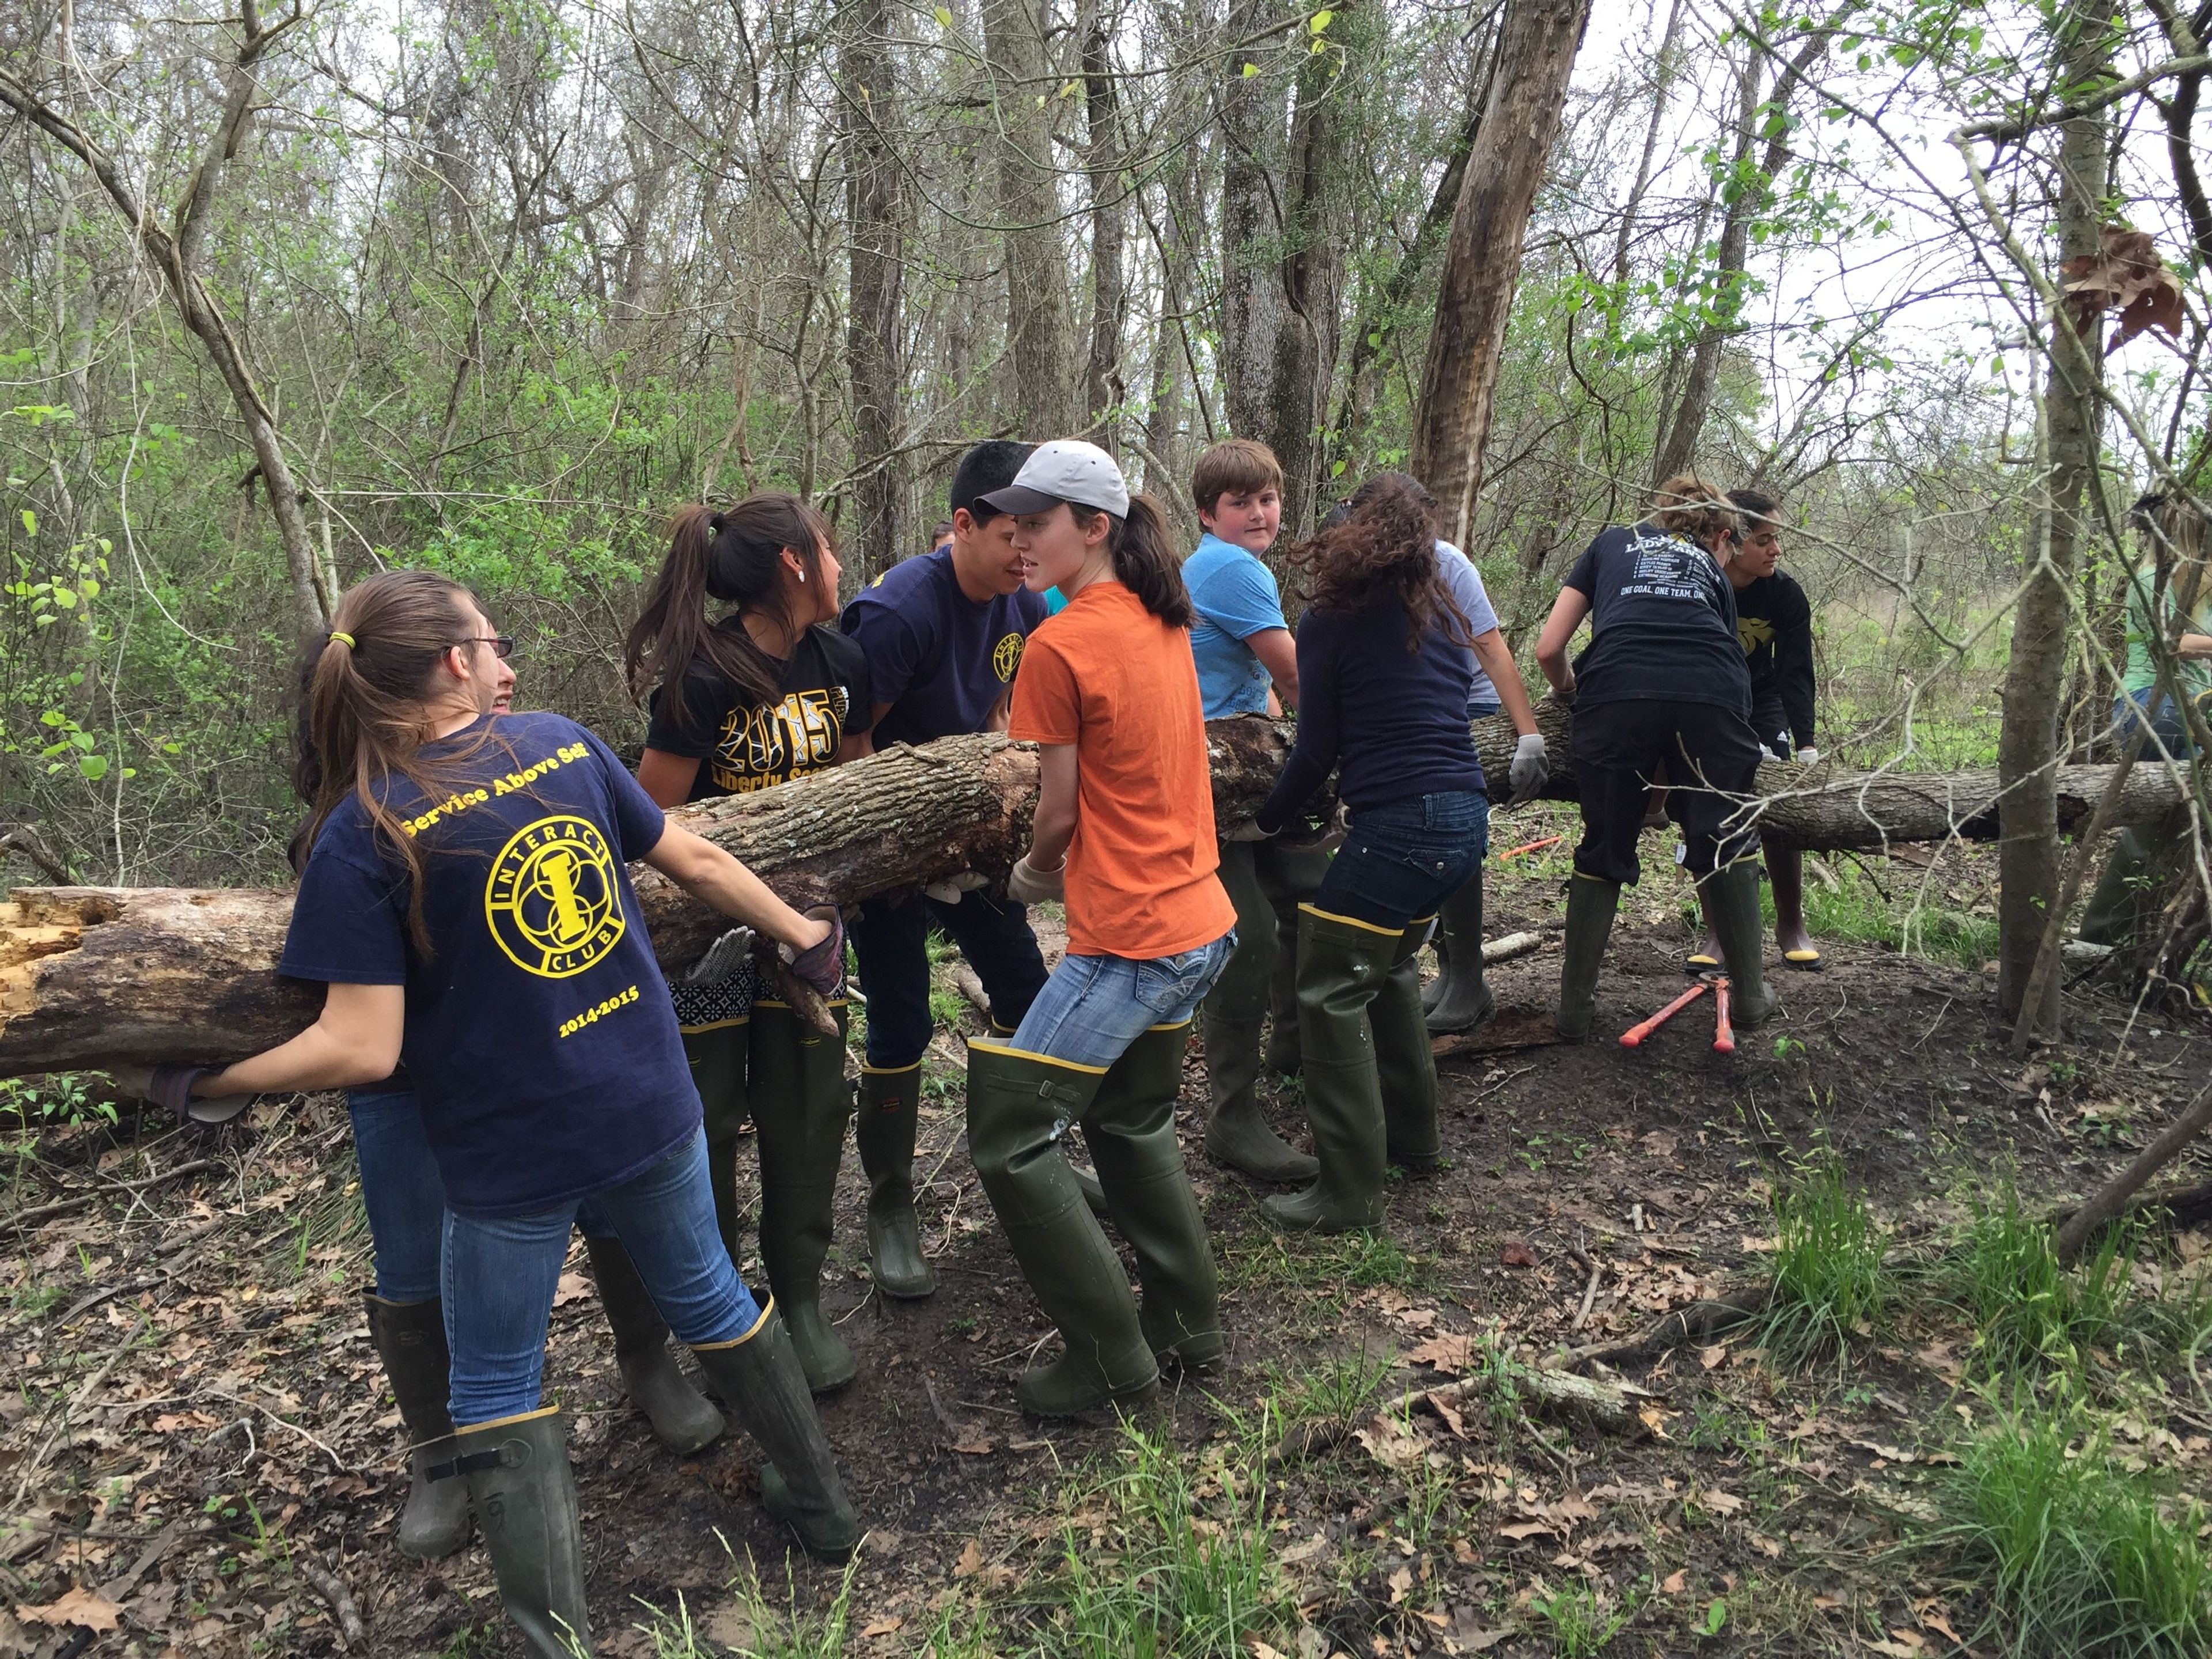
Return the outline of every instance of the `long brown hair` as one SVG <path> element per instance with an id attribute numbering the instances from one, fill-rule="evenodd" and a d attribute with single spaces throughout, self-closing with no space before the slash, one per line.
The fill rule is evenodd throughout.
<path id="1" fill-rule="evenodd" d="M 406 778 L 428 800 L 449 793 L 455 762 L 427 766 L 419 755 L 427 733 L 426 705 L 434 674 L 447 650 L 466 642 L 475 600 L 469 589 L 431 572 L 390 569 L 363 580 L 341 597 L 329 635 L 307 642 L 302 672 L 307 691 L 297 728 L 295 784 L 313 809 L 309 823 L 295 842 L 295 861 L 301 864 L 331 815 L 350 796 L 359 799 L 379 836 L 404 860 L 410 878 L 409 925 L 411 939 L 422 955 L 432 950 L 422 908 L 422 857 L 414 838 L 383 799 L 393 775 Z"/>
<path id="2" fill-rule="evenodd" d="M 670 546 L 643 609 L 625 641 L 624 671 L 631 696 L 641 699 L 654 680 L 659 681 L 668 714 L 679 726 L 690 721 L 684 681 L 695 660 L 714 670 L 752 702 L 775 702 L 780 690 L 781 666 L 757 644 L 743 627 L 717 627 L 708 623 L 704 609 L 708 598 L 772 616 L 789 631 L 790 619 L 780 577 L 781 554 L 787 549 L 798 556 L 810 581 L 822 580 L 821 550 L 833 540 L 829 525 L 818 512 L 788 492 L 765 492 L 749 496 L 724 512 L 694 504 L 679 509 L 672 521 Z"/>
<path id="3" fill-rule="evenodd" d="M 2164 585 L 2189 631 L 2195 631 L 2191 625 L 2203 592 L 2208 560 L 2206 519 L 2186 498 L 2159 491 L 2143 496 L 2130 511 L 2148 550 L 2145 561 L 2154 570 L 2154 589 Z"/>
<path id="4" fill-rule="evenodd" d="M 1304 595 L 1310 605 L 1326 610 L 1352 612 L 1384 594 L 1395 596 L 1408 615 L 1408 653 L 1416 653 L 1432 629 L 1462 647 L 1472 645 L 1473 629 L 1443 581 L 1437 552 L 1433 499 L 1424 486 L 1407 474 L 1388 471 L 1367 479 L 1351 497 L 1344 516 L 1291 550 L 1288 560 L 1303 569 Z"/>
<path id="5" fill-rule="evenodd" d="M 1739 514 L 1729 499 L 1692 471 L 1673 475 L 1656 487 L 1650 522 L 1664 532 L 1692 541 L 1710 550 L 1713 538 L 1723 531 L 1734 537 L 1739 531 Z"/>
<path id="6" fill-rule="evenodd" d="M 1130 498 L 1127 515 L 1123 519 L 1077 502 L 1068 502 L 1073 519 L 1083 529 L 1102 516 L 1109 523 L 1108 540 L 1115 577 L 1135 594 L 1147 611 L 1171 627 L 1188 629 L 1194 616 L 1164 510 L 1150 495 L 1139 494 Z"/>

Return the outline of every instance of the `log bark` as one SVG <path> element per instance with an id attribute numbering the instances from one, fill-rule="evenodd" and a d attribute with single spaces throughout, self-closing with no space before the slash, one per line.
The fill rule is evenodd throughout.
<path id="1" fill-rule="evenodd" d="M 289 890 L 63 889 L 19 888 L 0 908 L 0 1076 L 130 1062 L 231 1060 L 285 1039 L 313 1019 L 321 992 L 275 975 L 293 897 Z M 854 902 L 970 869 L 1001 877 L 1025 844 L 1037 776 L 1034 750 L 993 734 L 894 750 L 769 792 L 699 805 L 672 816 L 738 855 L 793 904 Z M 1878 849 L 1890 843 L 1995 836 L 1998 787 L 1994 773 L 1881 775 L 1771 762 L 1759 772 L 1760 797 L 1747 803 L 1771 838 L 1808 848 Z M 1208 732 L 1216 818 L 1224 826 L 1251 817 L 1272 785 L 1288 749 L 1290 728 L 1249 716 L 1212 723 Z M 725 924 L 648 869 L 635 871 L 643 920 L 664 965 L 688 965 Z M 2181 795 L 2163 769 L 2136 768 L 2115 809 L 2115 824 L 2143 823 L 2174 809 Z M 2057 783 L 2063 825 L 2086 825 L 2112 769 L 2062 768 Z M 1574 799 L 1569 710 L 1548 699 L 1537 711 L 1557 766 L 1547 794 Z M 1504 778 L 1514 744 L 1509 723 L 1497 717 L 1473 727 L 1486 772 Z"/>

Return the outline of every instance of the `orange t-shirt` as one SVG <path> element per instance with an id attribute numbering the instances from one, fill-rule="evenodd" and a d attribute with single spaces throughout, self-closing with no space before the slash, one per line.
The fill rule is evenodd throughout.
<path id="1" fill-rule="evenodd" d="M 1236 912 L 1215 873 L 1218 859 L 1200 695 L 1187 630 L 1171 627 L 1147 611 L 1128 587 L 1104 580 L 1086 586 L 1031 635 L 1015 683 L 1008 732 L 1016 739 L 1077 745 L 1079 814 L 1066 858 L 1066 901 L 1071 953 L 1146 959 L 1175 955 L 1210 944 L 1235 926 Z"/>

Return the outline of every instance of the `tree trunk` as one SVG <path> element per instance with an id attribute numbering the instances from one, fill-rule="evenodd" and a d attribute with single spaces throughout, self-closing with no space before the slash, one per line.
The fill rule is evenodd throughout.
<path id="1" fill-rule="evenodd" d="M 320 993 L 275 976 L 293 897 L 289 890 L 19 889 L 0 909 L 0 1076 L 114 1063 L 234 1059 L 287 1038 L 313 1018 Z M 726 847 L 793 904 L 856 901 L 969 869 L 1001 876 L 1025 845 L 1037 774 L 1033 750 L 988 733 L 893 750 L 768 792 L 684 808 L 675 819 Z M 1995 836 L 2000 788 L 1996 774 L 1853 775 L 1776 762 L 1761 768 L 1757 811 L 1770 838 L 1813 848 L 1878 848 L 1890 843 Z M 1210 723 L 1208 738 L 1216 820 L 1225 826 L 1249 817 L 1270 789 L 1288 750 L 1290 729 L 1254 716 Z M 641 866 L 635 872 L 643 921 L 665 966 L 688 965 L 726 923 Z M 2115 808 L 2116 824 L 2147 823 L 2175 809 L 2181 795 L 2164 769 L 2138 767 Z M 2078 830 L 2095 808 L 2112 768 L 2062 768 L 2057 778 L 2060 820 Z M 1547 793 L 1573 799 L 1570 714 L 1549 699 L 1537 711 L 1551 753 L 1561 760 Z M 1476 744 L 1490 776 L 1505 776 L 1516 737 L 1503 716 L 1474 724 Z"/>
<path id="2" fill-rule="evenodd" d="M 1088 427 L 1097 441 L 1111 452 L 1117 450 L 1110 414 L 1127 398 L 1121 360 L 1125 283 L 1122 268 L 1127 189 L 1121 136 L 1117 82 L 1111 58 L 1109 20 L 1094 16 L 1085 34 L 1082 57 L 1086 94 L 1087 162 L 1092 200 L 1091 252 L 1092 307 L 1085 387 Z"/>
<path id="3" fill-rule="evenodd" d="M 1084 425 L 1077 374 L 1079 362 L 1055 186 L 1058 172 L 1052 152 L 1053 99 L 1047 47 L 1034 0 L 983 0 L 982 11 L 998 123 L 995 172 L 1008 302 L 1009 355 L 1015 430 L 1032 441 L 1073 435 Z"/>
<path id="4" fill-rule="evenodd" d="M 1261 66 L 1248 76 L 1246 52 L 1225 52 L 1220 118 L 1224 152 L 1220 211 L 1222 308 L 1220 365 L 1228 435 L 1259 438 L 1268 428 L 1276 339 L 1283 326 L 1283 299 L 1278 271 L 1284 228 L 1279 215 L 1275 180 L 1281 176 L 1285 148 L 1284 87 Z M 1267 0 L 1233 0 L 1226 23 L 1228 42 L 1249 41 L 1265 27 L 1273 11 Z"/>
<path id="5" fill-rule="evenodd" d="M 884 0 L 847 0 L 842 52 L 850 253 L 847 348 L 855 441 L 856 543 L 862 561 L 858 581 L 863 586 L 896 562 L 902 550 L 905 466 L 898 446 L 903 210 L 896 138 L 898 91 L 888 51 L 890 27 Z"/>
<path id="6" fill-rule="evenodd" d="M 1427 484 L 1440 506 L 1447 538 L 1464 545 L 1472 516 L 1526 229 L 1551 144 L 1559 131 L 1569 76 L 1587 23 L 1589 0 L 1507 0 L 1495 72 L 1453 218 L 1415 413 L 1410 470 Z"/>
<path id="7" fill-rule="evenodd" d="M 2049 459 L 2046 492 L 2037 513 L 2029 580 L 2017 605 L 2005 687 L 1998 769 L 2007 788 L 2002 811 L 1999 1006 L 2007 1019 L 2018 1019 L 2060 878 L 2059 817 L 2056 792 L 2057 723 L 2069 643 L 2073 580 L 2081 544 L 2089 532 L 2088 501 L 2099 452 L 2100 322 L 2093 316 L 2086 340 L 2062 307 L 2050 318 L 2051 341 L 2044 408 Z M 2063 124 L 2060 140 L 2056 227 L 2059 260 L 2098 252 L 2107 156 L 2108 115 L 2101 110 Z M 2090 0 L 2062 14 L 2059 83 L 2069 89 L 2092 84 L 2110 68 L 2112 0 Z M 2033 1029 L 2046 1036 L 2057 1035 L 2059 980 L 2051 975 L 2040 1008 L 2032 1011 Z"/>

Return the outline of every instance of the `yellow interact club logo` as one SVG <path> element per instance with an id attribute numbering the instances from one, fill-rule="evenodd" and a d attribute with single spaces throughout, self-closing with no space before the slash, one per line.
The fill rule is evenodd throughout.
<path id="1" fill-rule="evenodd" d="M 625 931 L 615 860 L 597 825 L 578 817 L 556 816 L 538 820 L 511 837 L 495 860 L 485 893 L 486 923 L 505 954 L 526 971 L 548 978 L 568 978 L 586 970 L 607 955 Z"/>
<path id="2" fill-rule="evenodd" d="M 1024 636 L 1019 633 L 1011 633 L 1001 638 L 994 648 L 992 662 L 995 673 L 1002 683 L 1010 681 L 1015 673 L 1024 647 Z"/>

